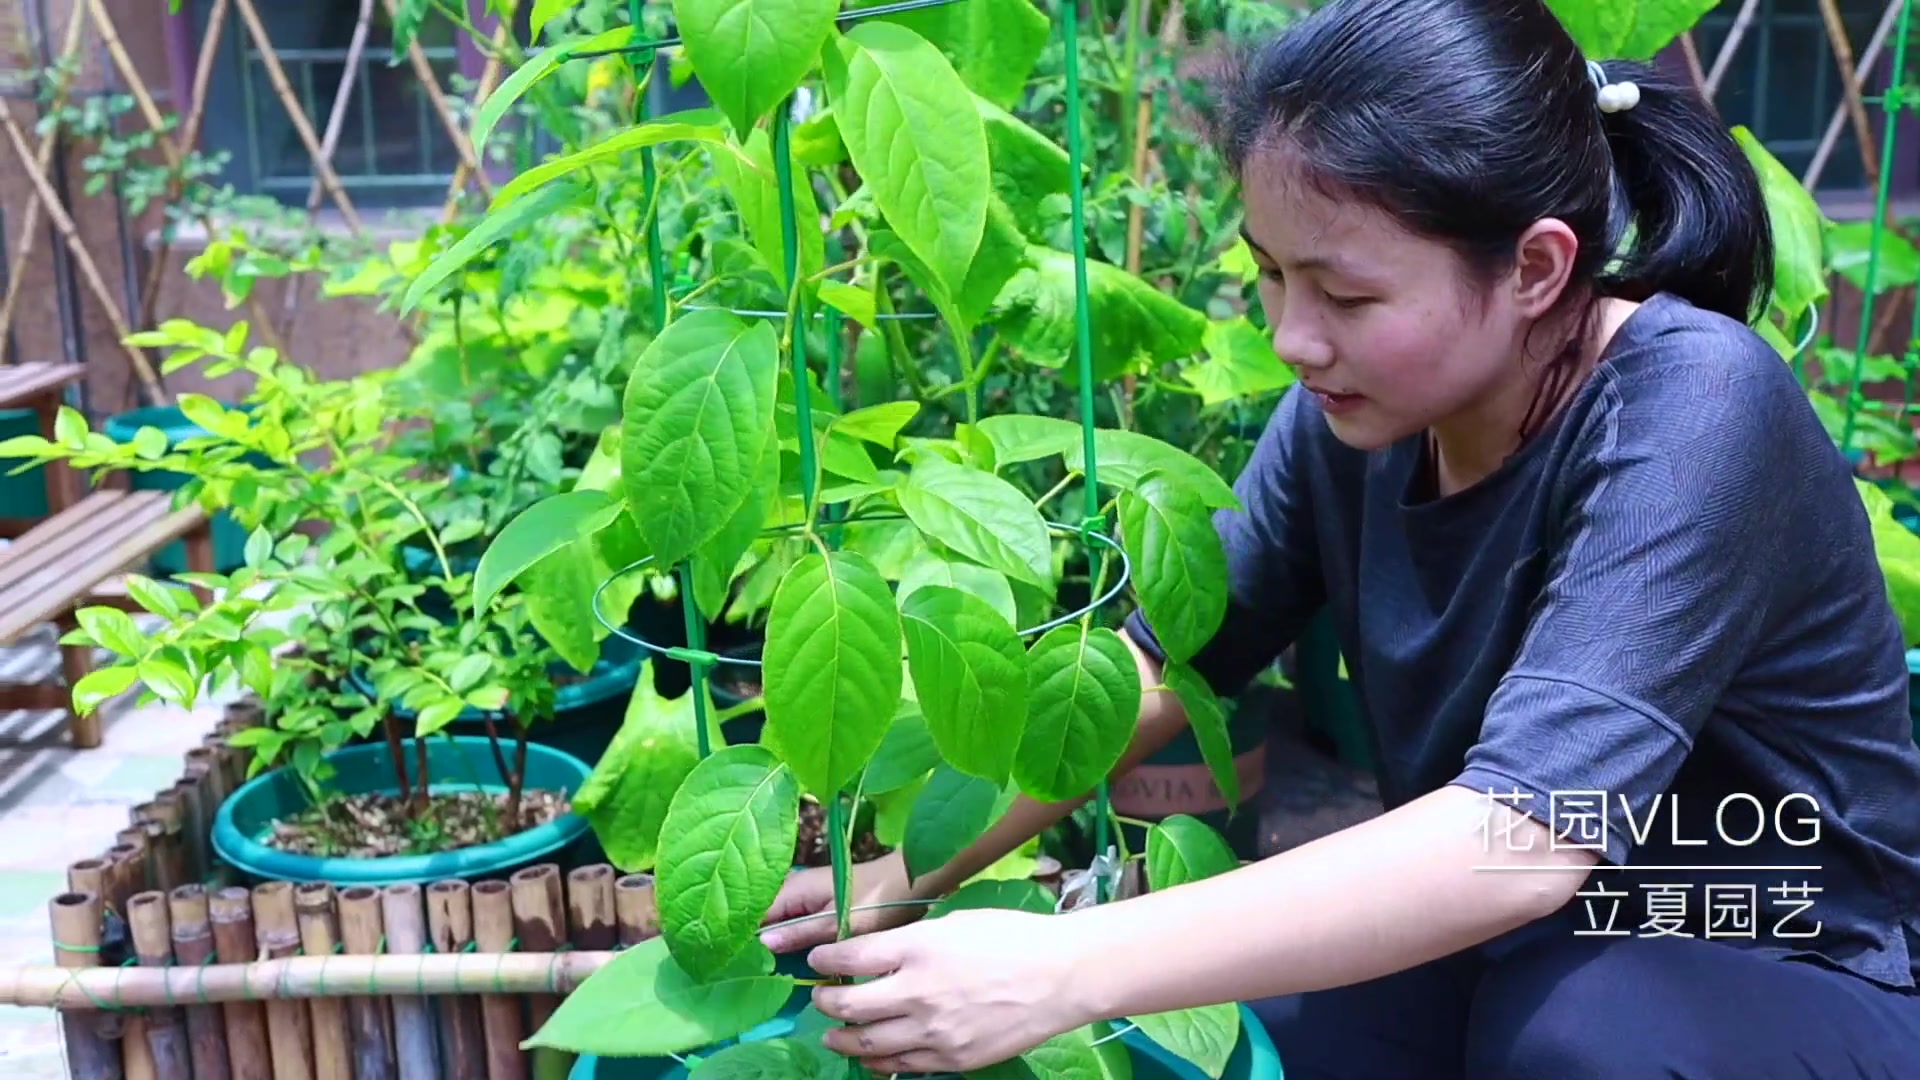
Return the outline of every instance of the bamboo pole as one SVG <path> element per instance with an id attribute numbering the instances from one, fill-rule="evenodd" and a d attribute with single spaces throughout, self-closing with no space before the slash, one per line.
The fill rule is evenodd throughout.
<path id="1" fill-rule="evenodd" d="M 188 776 L 178 781 L 170 790 L 170 794 L 180 809 L 181 821 L 180 833 L 182 866 L 186 881 L 204 881 L 209 874 L 208 851 L 210 836 L 211 815 L 205 799 L 206 784 L 204 771 L 198 776 Z"/>
<path id="2" fill-rule="evenodd" d="M 615 884 L 615 898 L 619 943 L 623 946 L 632 946 L 659 935 L 660 927 L 653 876 L 645 872 L 622 876 Z"/>
<path id="3" fill-rule="evenodd" d="M 144 839 L 140 844 L 118 843 L 108 849 L 107 857 L 111 864 L 107 874 L 107 889 L 105 900 L 113 909 L 125 911 L 132 897 L 147 889 Z"/>
<path id="4" fill-rule="evenodd" d="M 450 994 L 439 1000 L 442 1059 L 449 1076 L 478 1077 L 484 1075 L 486 1053 L 481 1024 L 480 1003 L 468 997 Z M 461 880 L 444 880 L 429 885 L 427 892 L 428 929 L 434 950 L 442 955 L 463 953 L 475 944 L 470 886 Z"/>
<path id="5" fill-rule="evenodd" d="M 173 947 L 166 895 L 157 891 L 146 891 L 133 896 L 128 903 L 130 927 L 136 955 L 140 966 L 165 969 L 173 963 Z M 151 1008 L 146 1015 L 146 1036 L 152 1064 L 161 1080 L 182 1080 L 193 1076 L 187 1029 L 183 1024 L 181 1009 L 169 1006 Z"/>
<path id="6" fill-rule="evenodd" d="M 209 918 L 209 906 L 205 888 L 197 884 L 180 887 L 169 894 L 169 908 L 174 954 L 180 970 L 201 973 L 214 954 Z M 222 1010 L 206 1003 L 207 999 L 196 990 L 167 1000 L 199 1001 L 186 1007 L 186 1022 L 194 1080 L 229 1080 L 230 1075 Z"/>
<path id="7" fill-rule="evenodd" d="M 145 805 L 150 808 L 150 820 L 160 823 L 161 834 L 156 850 L 157 888 L 166 891 L 193 880 L 188 871 L 184 835 L 184 812 L 178 797 L 170 790 L 159 794 L 153 802 Z"/>
<path id="8" fill-rule="evenodd" d="M 569 872 L 567 887 L 572 944 L 574 948 L 590 951 L 605 951 L 613 949 L 618 943 L 614 895 L 615 874 L 611 866 L 603 863 L 580 867 Z"/>
<path id="9" fill-rule="evenodd" d="M 265 1014 L 261 1002 L 267 995 L 252 995 L 248 998 L 227 1000 L 224 1007 L 231 1076 L 236 1080 L 273 1080 L 272 1058 Z M 211 896 L 210 909 L 216 951 L 223 965 L 250 965 L 258 958 L 250 893 L 242 887 L 227 887 Z"/>
<path id="10" fill-rule="evenodd" d="M 1853 75 L 1851 84 L 1856 95 L 1864 88 L 1865 81 L 1878 62 L 1880 55 L 1897 24 L 1899 15 L 1906 0 L 1890 0 L 1867 46 L 1861 53 Z M 1835 148 L 1848 116 L 1848 103 L 1844 98 L 1842 103 L 1834 108 L 1821 138 L 1801 180 L 1802 184 L 1809 189 L 1816 187 Z"/>
<path id="11" fill-rule="evenodd" d="M 520 1047 L 524 1030 L 519 999 L 505 994 L 493 993 L 482 996 L 481 1003 L 487 1059 L 486 1080 L 528 1080 L 527 1055 Z M 501 956 L 509 953 L 513 947 L 514 929 L 510 886 L 506 882 L 494 880 L 475 883 L 470 890 L 476 944 L 480 953 Z"/>
<path id="12" fill-rule="evenodd" d="M 400 1080 L 437 1080 L 439 1070 L 431 1017 L 425 997 L 417 993 L 390 996 Z M 386 950 L 390 955 L 405 956 L 424 953 L 426 938 L 419 885 L 410 883 L 389 885 L 382 890 L 381 907 L 386 933 Z"/>
<path id="13" fill-rule="evenodd" d="M 183 152 L 192 152 L 197 146 L 209 99 L 208 89 L 229 13 L 229 0 L 214 0 L 202 41 L 190 90 L 190 108 L 182 129 L 179 145 Z M 172 241 L 163 230 L 159 249 L 148 265 L 147 278 L 142 291 L 141 310 L 150 321 L 155 311 L 162 273 L 171 256 Z M 183 193 L 185 177 L 176 170 L 169 177 L 163 200 L 168 206 L 180 199 Z"/>
<path id="14" fill-rule="evenodd" d="M 264 1005 L 275 1080 L 312 1080 L 313 1037 L 309 1009 L 298 1000 L 270 1000 Z M 301 950 L 292 883 L 285 881 L 273 881 L 257 885 L 251 893 L 256 939 L 261 957 L 270 960 L 297 956 Z"/>
<path id="15" fill-rule="evenodd" d="M 15 257 L 15 281 L 23 278 L 34 251 L 40 226 L 41 196 L 37 189 L 29 195 L 20 230 L 21 241 Z M 58 63 L 64 69 L 78 56 L 84 39 L 85 11 L 78 4 L 72 8 Z M 0 362 L 6 361 L 10 334 L 22 289 L 13 286 L 0 299 Z M 32 159 L 31 169 L 44 175 L 52 165 L 54 152 L 59 142 L 58 132 L 48 132 L 42 139 Z M 64 106 L 69 95 L 66 79 L 58 83 L 49 111 L 56 111 Z"/>
<path id="16" fill-rule="evenodd" d="M 345 1003 L 332 999 L 315 999 L 310 1003 L 316 1080 L 354 1080 L 351 1053 L 351 1039 Z M 295 891 L 295 902 L 303 953 L 308 956 L 327 957 L 334 955 L 340 939 L 332 886 L 324 882 L 301 884 Z"/>
<path id="17" fill-rule="evenodd" d="M 566 931 L 558 865 L 548 863 L 525 868 L 511 875 L 510 882 L 516 934 L 525 952 L 552 954 L 565 942 Z M 538 1047 L 532 1053 L 531 1072 L 535 1080 L 546 1080 L 565 1075 L 574 1057 L 549 1047 Z M 558 1006 L 558 995 L 548 993 L 527 995 L 528 1034 L 538 1033 Z"/>
<path id="18" fill-rule="evenodd" d="M 461 162 L 486 197 L 491 198 L 493 194 L 493 185 L 480 166 L 473 147 L 460 125 L 417 36 L 409 45 L 409 58 L 417 79 L 442 123 Z M 389 17 L 397 21 L 399 17 L 396 0 L 382 0 Z"/>
<path id="19" fill-rule="evenodd" d="M 101 913 L 97 931 L 100 947 L 94 951 L 93 962 L 96 966 L 102 963 L 101 955 L 117 941 L 124 941 L 126 936 L 125 923 L 108 898 L 111 869 L 110 861 L 101 857 L 77 861 L 69 866 L 67 873 L 67 893 L 99 898 Z M 118 1012 L 102 1012 L 95 1017 L 94 1026 L 100 1037 L 110 1043 L 123 1038 L 131 1024 L 138 1041 L 144 1043 L 144 1026 L 135 1024 L 137 1017 Z M 136 1052 L 133 1067 L 143 1077 L 151 1077 L 151 1063 Z"/>
<path id="20" fill-rule="evenodd" d="M 100 898 L 95 894 L 67 892 L 53 898 L 49 906 L 56 967 L 36 969 L 51 974 L 61 982 L 79 986 L 83 972 L 104 970 L 97 967 L 103 909 Z M 72 1080 L 120 1080 L 124 1075 L 119 1049 L 98 1032 L 98 1013 L 80 1010 L 97 1010 L 99 1003 L 113 1001 L 110 980 L 95 980 L 99 992 L 79 995 L 80 1001 L 66 1006 L 60 1018 Z M 107 975 L 118 976 L 118 968 L 106 971 Z"/>
<path id="21" fill-rule="evenodd" d="M 1853 124 L 1868 186 L 1877 186 L 1880 166 L 1874 132 L 1859 86 L 1859 70 L 1843 18 L 1834 0 L 1817 0 L 1832 52 L 1844 80 L 1842 87 L 1843 101 Z"/>
<path id="22" fill-rule="evenodd" d="M 508 0 L 505 10 L 498 21 L 492 37 L 493 46 L 489 53 L 475 95 L 476 102 L 484 102 L 492 92 L 500 76 L 504 51 L 508 39 L 508 32 L 518 15 L 519 0 Z M 468 165 L 464 157 L 456 168 L 441 215 L 442 224 L 449 224 L 453 221 L 466 185 Z M 484 162 L 478 161 L 476 149 L 476 167 L 484 173 Z"/>
<path id="23" fill-rule="evenodd" d="M 365 993 L 348 999 L 348 1015 L 352 1035 L 353 1057 L 358 1080 L 395 1080 L 397 1071 L 392 1044 L 390 1017 L 384 999 Z M 384 930 L 379 890 L 363 885 L 339 891 L 338 902 L 343 950 L 349 956 L 373 957 L 379 953 Z"/>
<path id="24" fill-rule="evenodd" d="M 1721 83 L 1755 18 L 1760 0 L 1744 0 L 1729 31 L 1716 55 L 1711 69 L 1708 74 L 1705 87 L 1706 96 L 1710 101 L 1714 98 Z"/>
<path id="25" fill-rule="evenodd" d="M 252 0 L 234 0 L 242 19 L 255 42 L 275 92 L 288 114 L 289 119 L 312 159 L 315 170 L 354 236 L 358 238 L 364 231 L 362 223 L 332 166 L 322 157 L 318 139 L 295 95 L 265 27 L 261 21 Z"/>
<path id="26" fill-rule="evenodd" d="M 19 159 L 28 178 L 73 256 L 83 279 L 115 330 L 117 342 L 125 352 L 152 401 L 161 404 L 170 403 L 146 355 L 126 341 L 131 332 L 99 270 L 80 238 L 76 227 L 42 170 L 36 170 L 24 135 L 5 99 L 0 97 L 0 124 Z"/>
<path id="27" fill-rule="evenodd" d="M 132 1008 L 201 1000 L 227 1008 L 239 1003 L 258 1007 L 263 1001 L 399 994 L 568 994 L 620 954 L 570 951 L 546 954 L 525 953 L 440 955 L 295 957 L 283 960 L 154 969 L 89 968 L 76 971 L 42 964 L 0 970 L 0 1005 L 75 1010 L 77 1015 L 98 1010 L 101 1004 Z M 264 1034 L 259 1045 L 266 1054 Z"/>

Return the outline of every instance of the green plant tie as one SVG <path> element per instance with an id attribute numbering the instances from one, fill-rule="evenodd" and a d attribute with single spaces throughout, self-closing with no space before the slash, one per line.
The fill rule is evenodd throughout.
<path id="1" fill-rule="evenodd" d="M 1882 239 L 1886 229 L 1900 112 L 1906 101 L 1905 86 L 1907 51 L 1910 37 L 1913 0 L 1903 0 L 1896 33 L 1890 85 L 1892 90 L 1882 98 L 1881 105 L 1886 115 L 1873 221 L 1870 232 L 1868 258 L 1856 350 L 1840 445 L 1843 454 L 1850 450 L 1862 399 L 1861 386 L 1874 326 L 1873 316 L 1881 262 Z M 1916 317 L 1916 327 L 1920 327 L 1920 316 Z"/>
<path id="2" fill-rule="evenodd" d="M 1085 513 L 1080 536 L 1091 563 L 1099 566 L 1095 581 L 1104 581 L 1107 561 L 1104 549 L 1096 556 L 1088 533 L 1105 528 L 1098 486 L 1093 354 L 1087 260 L 1083 166 L 1083 127 L 1078 54 L 1078 0 L 1068 0 L 1062 4 L 1068 148 L 1072 183 L 1070 190 L 1071 226 L 1075 292 L 1075 321 L 1079 403 L 1084 465 L 1083 476 Z M 1094 849 L 1097 857 L 1108 851 L 1109 784 L 1104 777 L 1096 786 L 1096 805 L 1094 817 Z M 1107 878 L 1103 875 L 1096 877 L 1096 902 L 1108 900 Z"/>

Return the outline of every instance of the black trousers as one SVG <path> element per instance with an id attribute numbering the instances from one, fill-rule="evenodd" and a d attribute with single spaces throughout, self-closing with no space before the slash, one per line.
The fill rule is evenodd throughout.
<path id="1" fill-rule="evenodd" d="M 1920 1080 L 1920 994 L 1885 987 L 1823 965 L 1765 957 L 1718 941 L 1671 937 L 1574 937 L 1552 934 L 1493 957 L 1473 949 L 1393 976 L 1353 986 L 1250 1003 L 1275 1040 L 1286 1080 L 1855 1080 Z"/>

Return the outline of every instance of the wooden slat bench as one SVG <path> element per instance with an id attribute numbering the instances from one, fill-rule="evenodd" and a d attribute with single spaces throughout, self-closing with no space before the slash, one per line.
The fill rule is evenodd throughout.
<path id="1" fill-rule="evenodd" d="M 173 510 L 170 492 L 100 490 L 47 518 L 0 551 L 0 645 L 14 645 L 40 625 L 52 621 L 63 634 L 75 628 L 74 611 L 91 603 L 127 607 L 125 600 L 93 595 L 99 587 L 136 566 L 170 543 L 184 539 L 190 569 L 202 572 L 212 571 L 212 545 L 209 520 L 196 506 Z M 93 648 L 62 645 L 63 683 L 0 683 L 0 709 L 41 709 L 67 712 L 72 745 L 80 750 L 99 746 L 103 737 L 99 713 L 80 718 L 72 713 L 70 688 L 93 669 Z"/>

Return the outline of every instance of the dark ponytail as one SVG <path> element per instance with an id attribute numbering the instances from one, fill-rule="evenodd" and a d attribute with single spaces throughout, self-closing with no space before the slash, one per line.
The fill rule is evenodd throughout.
<path id="1" fill-rule="evenodd" d="M 1638 299 L 1662 290 L 1746 323 L 1759 314 L 1771 287 L 1773 250 L 1767 213 L 1753 167 L 1697 91 L 1639 63 L 1603 62 L 1606 82 L 1638 84 L 1638 103 L 1626 111 L 1603 113 L 1587 60 L 1543 0 L 1334 0 L 1277 37 L 1228 63 L 1206 119 L 1227 165 L 1242 181 L 1249 157 L 1262 150 L 1283 147 L 1311 183 L 1379 206 L 1412 231 L 1448 243 L 1476 270 L 1491 275 L 1510 267 L 1521 233 L 1543 217 L 1564 220 L 1580 240 L 1568 301 L 1582 304 L 1596 294 Z M 1610 268 L 1630 221 L 1633 246 Z"/>
<path id="2" fill-rule="evenodd" d="M 1665 290 L 1696 305 L 1749 323 L 1764 311 L 1773 282 L 1773 241 L 1762 189 L 1749 160 L 1690 82 L 1680 82 L 1644 63 L 1611 62 L 1602 65 L 1607 83 L 1633 82 L 1639 89 L 1638 103 L 1630 109 L 1601 116 L 1614 167 L 1637 234 L 1620 267 L 1602 279 L 1602 291 L 1634 300 Z"/>

